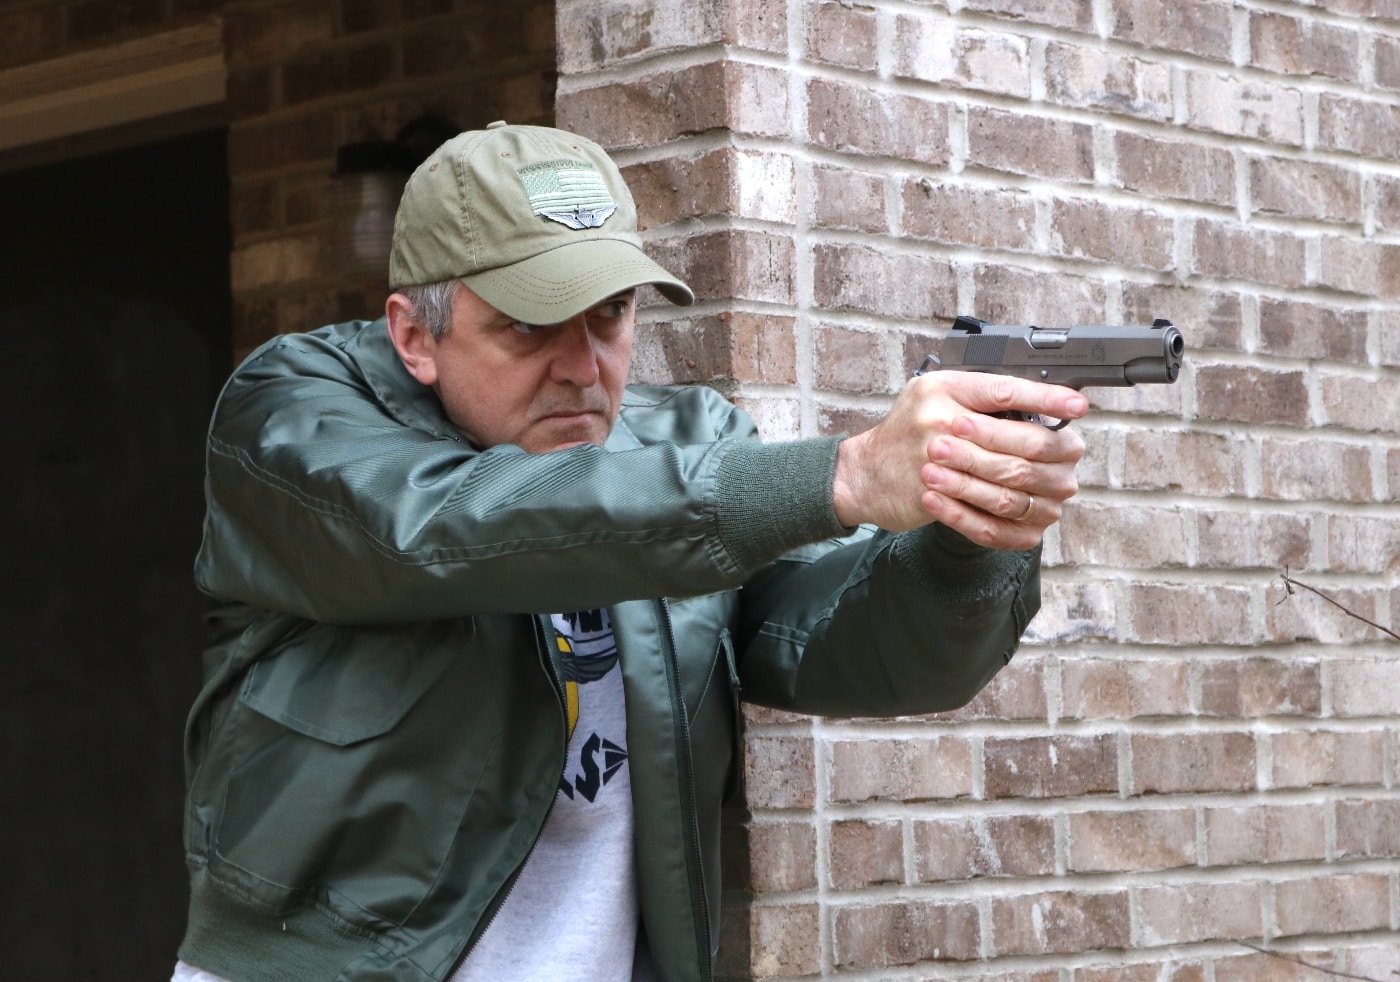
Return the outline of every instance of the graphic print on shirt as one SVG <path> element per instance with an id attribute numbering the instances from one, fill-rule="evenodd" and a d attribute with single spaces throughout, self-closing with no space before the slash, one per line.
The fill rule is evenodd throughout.
<path id="1" fill-rule="evenodd" d="M 620 728 L 611 739 L 595 730 L 580 741 L 573 740 L 581 712 L 581 704 L 588 692 L 581 691 L 581 687 L 606 681 L 608 688 L 620 688 L 620 673 L 616 673 L 618 654 L 608 612 L 604 609 L 552 615 L 567 700 L 569 745 L 572 757 L 560 781 L 559 790 L 572 801 L 577 794 L 590 803 L 595 801 L 600 790 L 613 779 L 627 761 L 624 731 Z M 616 716 L 601 717 L 617 724 Z"/>

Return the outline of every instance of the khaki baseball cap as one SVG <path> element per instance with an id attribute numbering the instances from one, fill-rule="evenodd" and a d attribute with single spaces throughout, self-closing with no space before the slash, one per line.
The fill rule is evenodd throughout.
<path id="1" fill-rule="evenodd" d="M 394 289 L 457 278 L 498 310 L 524 323 L 551 324 L 565 321 L 619 293 L 650 283 L 674 304 L 689 305 L 695 300 L 689 287 L 646 256 L 641 248 L 634 201 L 615 163 L 594 141 L 555 128 L 493 122 L 486 129 L 460 133 L 435 150 L 409 178 L 396 214 L 388 281 Z"/>

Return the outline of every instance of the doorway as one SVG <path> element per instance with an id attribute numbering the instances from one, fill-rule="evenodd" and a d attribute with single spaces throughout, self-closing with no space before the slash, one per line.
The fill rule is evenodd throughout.
<path id="1" fill-rule="evenodd" d="M 0 720 L 0 866 L 8 872 L 9 911 L 0 923 L 7 978 L 67 980 L 169 979 L 186 912 L 187 890 L 181 842 L 183 784 L 180 730 L 200 680 L 204 601 L 191 583 L 202 518 L 203 435 L 218 387 L 230 368 L 229 201 L 225 156 L 226 130 L 218 128 L 0 175 L 0 225 L 7 243 L 0 266 L 0 455 L 5 471 L 0 487 Z"/>

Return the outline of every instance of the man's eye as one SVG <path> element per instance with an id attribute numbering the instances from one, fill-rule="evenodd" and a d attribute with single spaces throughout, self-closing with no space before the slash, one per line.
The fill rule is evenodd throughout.
<path id="1" fill-rule="evenodd" d="M 532 334 L 540 329 L 543 326 L 516 321 L 510 324 L 511 329 L 519 334 L 526 335 Z"/>

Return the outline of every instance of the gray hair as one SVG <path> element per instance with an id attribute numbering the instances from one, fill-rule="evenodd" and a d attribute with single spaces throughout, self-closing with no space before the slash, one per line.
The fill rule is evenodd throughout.
<path id="1" fill-rule="evenodd" d="M 402 287 L 397 291 L 409 300 L 412 307 L 411 318 L 435 339 L 440 340 L 451 327 L 453 301 L 463 286 L 459 279 L 453 278 L 433 283 Z"/>

